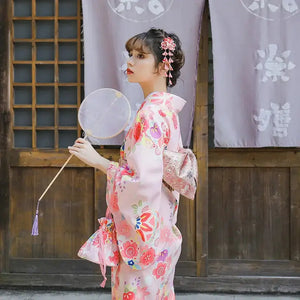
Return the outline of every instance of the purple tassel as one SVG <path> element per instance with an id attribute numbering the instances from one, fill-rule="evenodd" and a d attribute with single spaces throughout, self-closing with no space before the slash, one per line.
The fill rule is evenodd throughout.
<path id="1" fill-rule="evenodd" d="M 36 214 L 34 220 L 33 226 L 32 227 L 32 231 L 31 235 L 33 236 L 37 236 L 39 235 L 38 230 L 38 214 Z"/>
<path id="2" fill-rule="evenodd" d="M 36 213 L 33 224 L 32 228 L 32 232 L 31 235 L 33 236 L 37 236 L 39 235 L 38 230 L 38 222 L 39 206 L 39 202 L 38 200 L 37 206 Z"/>

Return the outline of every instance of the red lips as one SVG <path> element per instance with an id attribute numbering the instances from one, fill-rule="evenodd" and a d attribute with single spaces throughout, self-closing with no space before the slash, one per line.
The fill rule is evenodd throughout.
<path id="1" fill-rule="evenodd" d="M 133 71 L 128 68 L 127 69 L 127 74 L 129 75 L 135 73 Z"/>

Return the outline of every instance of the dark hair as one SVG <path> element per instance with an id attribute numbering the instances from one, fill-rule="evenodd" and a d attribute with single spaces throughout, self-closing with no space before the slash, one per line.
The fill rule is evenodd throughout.
<path id="1" fill-rule="evenodd" d="M 154 56 L 155 57 L 156 67 L 158 67 L 158 64 L 163 61 L 164 56 L 163 55 L 163 51 L 161 48 L 161 43 L 165 37 L 169 37 L 173 39 L 176 45 L 176 47 L 173 53 L 174 55 L 172 58 L 174 62 L 172 64 L 173 71 L 171 71 L 172 79 L 172 85 L 169 84 L 168 77 L 166 80 L 167 86 L 175 86 L 176 83 L 181 73 L 180 70 L 184 64 L 185 60 L 184 54 L 181 48 L 181 43 L 177 35 L 173 33 L 168 33 L 161 29 L 152 28 L 146 32 L 141 33 L 134 36 L 127 41 L 125 47 L 128 52 L 135 50 L 139 51 L 143 53 L 147 53 L 147 50 L 145 48 L 149 49 Z"/>

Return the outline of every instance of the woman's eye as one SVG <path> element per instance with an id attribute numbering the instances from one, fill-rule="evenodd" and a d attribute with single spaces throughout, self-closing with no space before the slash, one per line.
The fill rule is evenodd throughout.
<path id="1" fill-rule="evenodd" d="M 137 57 L 141 59 L 145 57 L 144 56 L 143 54 L 138 54 Z"/>
<path id="2" fill-rule="evenodd" d="M 128 53 L 128 56 L 131 57 L 132 57 L 132 53 Z"/>

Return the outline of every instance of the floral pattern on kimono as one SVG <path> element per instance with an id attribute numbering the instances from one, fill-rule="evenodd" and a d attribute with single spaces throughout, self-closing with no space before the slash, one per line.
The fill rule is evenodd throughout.
<path id="1" fill-rule="evenodd" d="M 168 93 L 160 92 L 154 92 L 147 97 L 141 106 L 121 148 L 119 163 L 112 162 L 107 171 L 107 204 L 114 217 L 121 260 L 118 266 L 112 268 L 112 297 L 117 300 L 124 299 L 175 299 L 173 283 L 175 268 L 180 254 L 182 238 L 180 233 L 176 226 L 179 195 L 176 191 L 171 192 L 162 184 L 163 170 L 163 151 L 167 146 L 169 150 L 177 151 L 179 146 L 182 147 L 178 114 L 185 102 L 182 98 Z"/>

